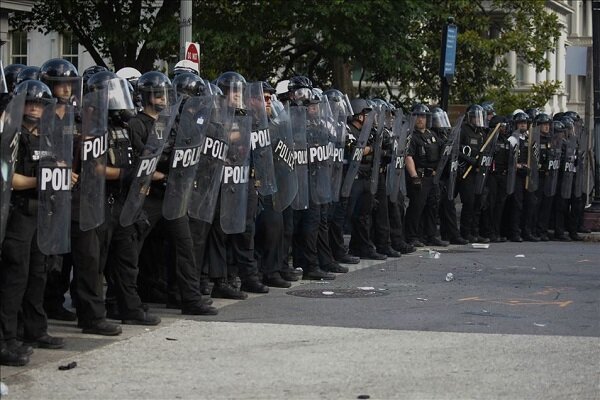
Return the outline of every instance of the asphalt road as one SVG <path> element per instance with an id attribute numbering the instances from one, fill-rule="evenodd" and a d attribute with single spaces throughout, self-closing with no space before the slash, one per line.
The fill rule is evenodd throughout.
<path id="1" fill-rule="evenodd" d="M 268 295 L 254 295 L 244 301 L 215 301 L 221 312 L 217 317 L 183 318 L 173 310 L 157 309 L 164 322 L 156 328 L 124 326 L 124 335 L 114 338 L 80 334 L 73 324 L 51 321 L 50 333 L 66 336 L 67 346 L 62 351 L 37 350 L 28 368 L 1 368 L 0 375 L 9 388 L 9 398 L 43 399 L 216 398 L 301 398 L 365 398 L 463 399 L 472 398 L 533 399 L 600 399 L 600 245 L 596 243 L 550 243 L 492 244 L 489 249 L 478 250 L 458 245 L 440 253 L 440 258 L 433 258 L 425 251 L 379 263 L 366 261 L 329 283 L 302 282 L 289 289 L 272 289 Z M 74 360 L 79 364 L 75 369 L 60 372 L 57 367 Z M 445 281 L 448 272 L 454 274 L 454 281 Z"/>

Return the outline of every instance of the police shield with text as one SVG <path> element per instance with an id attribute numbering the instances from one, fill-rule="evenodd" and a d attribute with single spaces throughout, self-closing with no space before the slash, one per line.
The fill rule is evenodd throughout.
<path id="1" fill-rule="evenodd" d="M 80 226 L 83 231 L 92 229 L 102 224 L 105 218 L 105 173 L 107 157 L 108 141 L 107 125 L 108 121 L 108 87 L 93 91 L 86 94 L 83 99 L 81 113 L 82 118 L 81 139 L 80 146 L 81 150 L 79 155 L 81 168 L 80 173 L 80 181 L 77 185 L 80 199 L 79 210 L 79 218 Z"/>
<path id="2" fill-rule="evenodd" d="M 156 72 L 148 72 L 138 79 L 138 90 L 147 98 L 146 102 L 152 105 L 158 114 L 156 119 L 147 135 L 145 142 L 138 145 L 138 160 L 125 204 L 122 211 L 120 221 L 123 226 L 128 226 L 134 223 L 138 218 L 146 197 L 150 190 L 152 178 L 162 154 L 164 145 L 174 123 L 180 103 L 174 103 L 174 95 L 170 82 L 163 74 Z M 133 141 L 140 140 L 134 137 Z"/>
<path id="3" fill-rule="evenodd" d="M 200 159 L 206 131 L 209 125 L 214 103 L 212 96 L 192 97 L 186 100 L 180 113 L 175 141 L 171 157 L 168 177 L 163 204 L 163 216 L 167 219 L 174 219 L 179 218 L 187 214 L 193 185 Z"/>
<path id="4" fill-rule="evenodd" d="M 269 127 L 272 143 L 274 168 L 277 190 L 273 195 L 273 207 L 275 211 L 281 212 L 287 208 L 292 202 L 298 190 L 298 182 L 295 170 L 294 144 L 290 114 L 289 105 L 281 103 L 278 99 L 272 99 L 272 114 Z"/>
<path id="5" fill-rule="evenodd" d="M 258 192 L 262 195 L 270 195 L 277 191 L 277 183 L 275 179 L 274 172 L 273 156 L 269 124 L 266 112 L 262 82 L 253 82 L 246 85 L 244 94 L 248 115 L 252 117 L 251 147 L 252 151 L 251 155 Z"/>

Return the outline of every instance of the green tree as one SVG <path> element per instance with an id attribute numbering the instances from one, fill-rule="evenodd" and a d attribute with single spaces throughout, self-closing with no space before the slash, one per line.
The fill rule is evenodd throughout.
<path id="1" fill-rule="evenodd" d="M 16 13 L 10 17 L 10 23 L 18 29 L 25 30 L 37 30 L 43 33 L 54 31 L 61 33 L 72 32 L 91 55 L 96 64 L 106 66 L 102 57 L 109 58 L 116 69 L 127 66 L 135 67 L 142 71 L 151 70 L 156 59 L 161 58 L 165 59 L 178 52 L 178 21 L 179 1 L 164 1 L 159 7 L 154 0 L 42 0 L 36 2 L 30 13 Z"/>

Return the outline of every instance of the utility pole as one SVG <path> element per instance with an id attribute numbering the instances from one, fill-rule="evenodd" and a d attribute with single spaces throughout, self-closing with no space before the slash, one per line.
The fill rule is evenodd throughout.
<path id="1" fill-rule="evenodd" d="M 594 208 L 600 212 L 600 0 L 594 0 L 592 4 L 592 27 L 593 31 L 592 35 L 593 57 L 593 87 L 594 95 L 593 99 L 594 125 L 594 138 L 595 144 L 594 148 L 595 158 L 595 175 L 594 180 L 595 184 L 594 197 Z"/>
<path id="2" fill-rule="evenodd" d="M 192 42 L 192 11 L 193 7 L 192 0 L 181 0 L 180 3 L 180 60 L 185 59 L 185 48 L 186 42 Z"/>

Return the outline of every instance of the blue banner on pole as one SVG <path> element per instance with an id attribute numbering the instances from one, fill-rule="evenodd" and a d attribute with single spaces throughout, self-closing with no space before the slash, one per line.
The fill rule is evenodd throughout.
<path id="1" fill-rule="evenodd" d="M 450 24 L 447 27 L 446 39 L 444 55 L 444 60 L 443 77 L 450 78 L 454 76 L 455 70 L 456 48 L 458 32 L 458 26 Z"/>

